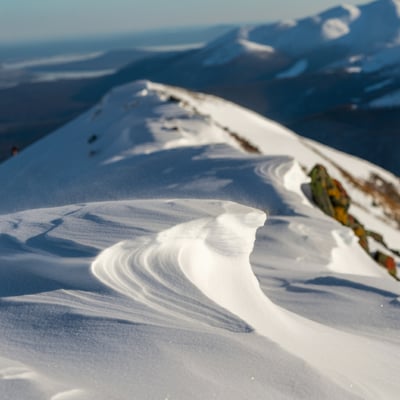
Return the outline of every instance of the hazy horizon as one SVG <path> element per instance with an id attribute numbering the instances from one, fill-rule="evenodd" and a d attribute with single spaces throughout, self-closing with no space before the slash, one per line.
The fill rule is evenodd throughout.
<path id="1" fill-rule="evenodd" d="M 249 0 L 245 2 L 222 0 L 204 0 L 200 2 L 190 0 L 183 3 L 172 0 L 167 3 L 160 0 L 150 0 L 146 2 L 141 2 L 129 0 L 116 0 L 111 4 L 103 0 L 63 0 L 55 2 L 50 0 L 38 0 L 34 2 L 26 0 L 2 0 L 0 19 L 0 44 L 17 44 L 22 42 L 60 40 L 66 39 L 71 40 L 83 37 L 89 38 L 103 35 L 136 34 L 158 30 L 176 29 L 194 27 L 203 27 L 216 25 L 258 23 L 284 19 L 293 19 L 315 14 L 341 3 L 337 0 L 314 0 L 293 2 L 286 0 Z M 346 4 L 363 4 L 369 2 L 360 0 L 347 0 Z"/>

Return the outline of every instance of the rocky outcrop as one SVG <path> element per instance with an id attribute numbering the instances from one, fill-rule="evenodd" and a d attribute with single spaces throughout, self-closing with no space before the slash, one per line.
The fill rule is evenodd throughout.
<path id="1" fill-rule="evenodd" d="M 397 269 L 395 261 L 393 257 L 382 252 L 378 251 L 372 254 L 370 253 L 368 237 L 372 238 L 377 242 L 381 244 L 390 251 L 385 242 L 382 235 L 376 232 L 372 231 L 366 229 L 363 224 L 352 215 L 348 211 L 351 204 L 351 199 L 347 192 L 339 181 L 331 177 L 324 166 L 317 164 L 312 169 L 309 174 L 311 181 L 311 191 L 313 200 L 324 213 L 332 217 L 342 224 L 352 229 L 355 235 L 358 237 L 360 246 L 380 265 L 384 267 L 393 277 L 397 279 Z"/>
<path id="2" fill-rule="evenodd" d="M 379 264 L 385 268 L 386 268 L 389 273 L 394 277 L 397 279 L 397 269 L 395 261 L 392 257 L 380 251 L 376 251 L 378 252 L 375 252 L 373 257 L 377 262 Z"/>
<path id="3" fill-rule="evenodd" d="M 313 199 L 320 209 L 326 214 L 334 218 L 335 212 L 329 194 L 333 188 L 333 181 L 327 172 L 325 168 L 321 165 L 316 165 L 309 174 L 311 178 L 311 188 Z"/>

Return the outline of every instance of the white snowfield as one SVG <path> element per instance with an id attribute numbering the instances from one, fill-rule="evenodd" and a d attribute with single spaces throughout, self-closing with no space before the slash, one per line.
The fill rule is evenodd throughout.
<path id="1" fill-rule="evenodd" d="M 217 98 L 144 81 L 117 88 L 87 113 L 0 166 L 3 195 L 0 200 L 0 399 L 12 400 L 237 399 L 399 399 L 400 385 L 395 372 L 400 370 L 399 310 L 400 286 L 359 247 L 353 233 L 319 211 L 310 201 L 305 171 L 318 162 L 325 164 L 331 173 L 342 180 L 341 167 L 362 180 L 374 172 L 398 187 L 398 179 L 376 166 L 304 139 L 277 124 L 240 107 Z M 371 199 L 349 185 L 348 190 L 358 203 L 351 211 L 365 217 L 367 226 L 382 232 L 389 245 L 398 248 L 400 233 L 377 206 L 369 213 Z M 259 151 L 249 154 L 242 145 L 246 141 Z"/>

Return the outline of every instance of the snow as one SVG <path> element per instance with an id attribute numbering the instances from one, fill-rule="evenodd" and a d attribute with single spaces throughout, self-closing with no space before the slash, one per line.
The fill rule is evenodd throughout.
<path id="1" fill-rule="evenodd" d="M 273 53 L 274 51 L 274 49 L 270 46 L 263 45 L 259 44 L 246 40 L 242 39 L 240 42 L 243 46 L 243 47 L 247 48 L 248 51 L 258 52 Z"/>
<path id="2" fill-rule="evenodd" d="M 66 63 L 91 60 L 102 56 L 105 52 L 92 52 L 94 53 L 80 54 L 66 54 L 44 58 L 31 59 L 14 62 L 7 62 L 2 65 L 6 69 L 22 69 L 34 67 L 45 66 L 52 66 Z"/>
<path id="3" fill-rule="evenodd" d="M 291 67 L 287 70 L 282 72 L 277 75 L 277 78 L 293 78 L 298 76 L 302 74 L 307 70 L 308 66 L 308 61 L 304 59 L 298 61 Z"/>
<path id="4" fill-rule="evenodd" d="M 359 6 L 349 5 L 343 5 L 335 7 L 316 15 L 295 20 L 283 21 L 237 29 L 207 45 L 203 51 L 204 60 L 205 64 L 223 64 L 231 61 L 237 57 L 246 53 L 246 49 L 240 44 L 240 40 L 246 40 L 254 45 L 267 46 L 273 49 L 278 54 L 284 54 L 297 60 L 301 60 L 307 57 L 316 50 L 343 49 L 352 57 L 363 55 L 366 59 L 362 66 L 362 70 L 366 72 L 373 72 L 389 64 L 395 66 L 399 61 L 398 40 L 400 33 L 400 6 L 397 0 L 377 0 Z M 333 65 L 339 60 L 332 61 Z"/>
<path id="5" fill-rule="evenodd" d="M 341 7 L 346 10 L 348 11 L 350 21 L 354 21 L 355 20 L 360 16 L 361 12 L 360 8 L 356 7 L 358 6 L 347 4 L 343 4 Z"/>
<path id="6" fill-rule="evenodd" d="M 379 50 L 386 46 L 386 44 L 396 40 L 399 33 L 399 22 L 400 20 L 398 11 L 399 5 L 397 0 L 378 0 L 366 4 L 359 7 L 360 13 L 358 17 L 352 21 L 349 27 L 351 32 L 343 38 L 343 43 L 349 46 L 353 52 L 362 52 L 367 54 L 373 51 Z"/>
<path id="7" fill-rule="evenodd" d="M 323 23 L 322 28 L 322 34 L 324 38 L 328 40 L 332 40 L 337 39 L 349 33 L 351 31 L 346 23 L 339 19 L 333 18 L 334 19 L 330 19 Z"/>
<path id="8" fill-rule="evenodd" d="M 306 171 L 317 162 L 325 164 L 333 175 L 342 180 L 341 167 L 361 179 L 375 173 L 398 185 L 397 178 L 372 164 L 302 138 L 287 129 L 252 112 L 218 98 L 141 80 L 112 90 L 97 106 L 0 166 L 0 177 L 4 194 L 0 199 L 0 391 L 4 399 L 94 400 L 111 399 L 261 399 L 267 394 L 274 399 L 397 399 L 400 385 L 389 371 L 399 370 L 398 309 L 399 285 L 364 253 L 352 232 L 326 216 L 310 202 Z M 382 211 L 367 212 L 356 205 L 357 216 L 368 225 L 377 225 L 390 243 L 399 243 L 399 230 L 385 223 Z M 348 189 L 361 205 L 371 204 L 369 197 L 349 185 Z M 260 153 L 248 154 L 237 138 L 250 142 Z"/>
<path id="9" fill-rule="evenodd" d="M 228 48 L 232 58 L 237 56 L 238 51 L 234 52 L 233 49 L 237 49 L 237 44 L 242 38 L 262 46 L 267 46 L 292 56 L 300 56 L 317 47 L 317 46 L 347 37 L 351 32 L 351 24 L 360 17 L 361 12 L 358 8 L 349 6 L 341 6 L 315 16 L 298 20 L 283 21 L 266 25 L 245 28 L 240 28 L 209 44 L 205 49 L 209 51 L 213 51 L 215 58 L 219 52 L 226 53 Z M 223 57 L 219 62 L 226 62 Z"/>
<path id="10" fill-rule="evenodd" d="M 81 79 L 96 78 L 113 74 L 117 71 L 113 69 L 105 69 L 107 70 L 85 71 L 63 72 L 57 72 L 35 73 L 36 77 L 34 79 L 35 82 L 47 82 L 61 80 L 68 80 Z"/>
<path id="11" fill-rule="evenodd" d="M 82 71 L 40 72 L 26 72 L 23 70 L 35 67 L 50 67 L 70 62 L 85 61 L 95 59 L 102 56 L 104 52 L 93 52 L 95 53 L 81 54 L 69 54 L 50 57 L 46 58 L 32 59 L 5 63 L 0 67 L 4 80 L 7 80 L 2 87 L 9 87 L 16 86 L 25 80 L 32 82 L 48 82 L 60 80 L 88 79 L 92 78 L 96 78 L 113 74 L 117 71 L 113 69 L 96 70 L 90 71 L 86 70 Z"/>
<path id="12" fill-rule="evenodd" d="M 357 74 L 362 72 L 362 68 L 360 67 L 354 66 L 349 67 L 345 68 L 346 73 Z"/>
<path id="13" fill-rule="evenodd" d="M 241 38 L 226 45 L 213 49 L 210 53 L 206 46 L 205 51 L 207 55 L 203 62 L 203 65 L 208 66 L 222 65 L 232 61 L 241 56 L 245 54 L 268 55 L 273 54 L 275 50 L 270 46 L 257 43 Z"/>
<path id="14" fill-rule="evenodd" d="M 345 232 L 337 231 L 333 231 L 332 234 L 337 244 L 337 247 L 333 249 L 331 263 L 327 266 L 331 270 L 343 274 L 352 274 L 356 275 L 376 277 L 382 276 L 385 272 L 377 268 L 375 264 L 365 251 L 361 249 L 358 243 L 358 239 L 349 231 Z"/>
<path id="15" fill-rule="evenodd" d="M 156 46 L 158 45 L 141 46 L 137 47 L 138 49 L 157 52 L 183 51 L 202 48 L 205 44 L 204 42 L 194 42 L 192 43 L 184 44 L 168 45 L 164 45 Z"/>

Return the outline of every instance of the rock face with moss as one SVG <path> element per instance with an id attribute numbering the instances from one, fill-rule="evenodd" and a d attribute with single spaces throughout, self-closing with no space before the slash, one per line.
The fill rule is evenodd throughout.
<path id="1" fill-rule="evenodd" d="M 389 256 L 382 252 L 378 251 L 374 253 L 374 259 L 381 265 L 386 268 L 389 273 L 394 277 L 397 278 L 397 269 L 396 264 L 393 258 L 394 257 Z"/>
<path id="2" fill-rule="evenodd" d="M 331 178 L 324 166 L 317 164 L 312 169 L 309 174 L 311 178 L 311 190 L 313 200 L 320 209 L 326 214 L 335 219 L 342 224 L 352 229 L 355 235 L 358 237 L 360 246 L 380 265 L 386 268 L 391 275 L 397 279 L 397 272 L 395 260 L 391 256 L 379 251 L 371 255 L 368 242 L 368 237 L 372 238 L 387 248 L 382 236 L 378 233 L 372 231 L 366 230 L 364 226 L 353 216 L 348 212 L 351 202 L 351 198 L 343 187 L 341 183 L 335 179 Z"/>
<path id="3" fill-rule="evenodd" d="M 333 181 L 327 172 L 325 168 L 321 165 L 316 165 L 309 174 L 311 178 L 311 189 L 314 201 L 323 212 L 329 216 L 334 217 L 335 213 L 329 194 L 333 188 Z"/>

